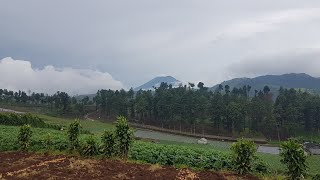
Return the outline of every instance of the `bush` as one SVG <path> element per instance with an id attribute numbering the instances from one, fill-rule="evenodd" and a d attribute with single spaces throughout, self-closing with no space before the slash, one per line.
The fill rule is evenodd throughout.
<path id="1" fill-rule="evenodd" d="M 85 156 L 93 156 L 98 154 L 98 150 L 96 141 L 92 135 L 90 136 L 88 137 L 90 138 L 87 138 L 84 144 L 81 149 L 81 154 Z"/>
<path id="2" fill-rule="evenodd" d="M 30 113 L 23 114 L 9 113 L 0 113 L 0 124 L 5 125 L 17 126 L 21 126 L 27 124 L 31 125 L 32 127 L 47 128 L 55 129 L 60 130 L 62 126 L 57 125 L 53 125 L 47 124 L 39 117 Z"/>
<path id="3" fill-rule="evenodd" d="M 70 151 L 71 151 L 75 150 L 79 148 L 79 139 L 78 139 L 80 132 L 81 125 L 80 125 L 79 121 L 75 120 L 74 122 L 69 125 L 68 132 L 69 145 Z"/>
<path id="4" fill-rule="evenodd" d="M 231 149 L 233 153 L 233 161 L 234 167 L 238 174 L 246 174 L 252 171 L 254 159 L 256 158 L 255 156 L 256 148 L 254 142 L 247 140 L 242 139 L 240 140 L 239 140 L 231 146 Z"/>
<path id="5" fill-rule="evenodd" d="M 313 175 L 312 180 L 320 180 L 320 174 L 318 174 L 314 176 Z"/>
<path id="6" fill-rule="evenodd" d="M 149 163 L 170 166 L 168 165 L 181 166 L 186 166 L 194 168 L 219 170 L 224 169 L 231 169 L 232 166 L 230 157 L 228 153 L 224 153 L 219 151 L 211 150 L 207 150 L 195 148 L 189 148 L 181 146 L 175 145 L 167 145 L 151 143 L 135 141 L 130 151 L 129 155 L 130 159 L 137 160 Z"/>
<path id="7" fill-rule="evenodd" d="M 102 143 L 101 150 L 104 156 L 108 157 L 112 157 L 115 153 L 115 137 L 113 132 L 109 131 L 104 131 L 104 133 L 101 138 Z"/>
<path id="8" fill-rule="evenodd" d="M 28 148 L 30 144 L 31 140 L 32 133 L 31 128 L 31 126 L 30 125 L 23 125 L 22 127 L 21 125 L 18 136 L 18 140 L 20 145 L 21 150 L 26 151 L 27 151 Z"/>
<path id="9" fill-rule="evenodd" d="M 281 146 L 281 151 L 280 156 L 282 157 L 281 162 L 286 165 L 288 170 L 287 172 L 291 179 L 303 179 L 306 174 L 307 169 L 306 160 L 306 156 L 304 152 L 303 146 L 293 139 L 289 139 L 288 141 L 282 143 Z"/>
<path id="10" fill-rule="evenodd" d="M 128 155 L 129 149 L 133 141 L 133 132 L 130 128 L 125 117 L 121 116 L 120 115 L 117 119 L 116 129 L 115 134 L 117 142 L 118 142 L 119 154 L 121 157 L 126 158 Z"/>
<path id="11" fill-rule="evenodd" d="M 266 163 L 262 161 L 263 160 L 257 158 L 254 162 L 253 165 L 253 172 L 261 173 L 266 174 L 264 173 L 269 173 L 270 171 Z"/>
<path id="12" fill-rule="evenodd" d="M 47 133 L 44 137 L 43 144 L 45 148 L 46 151 L 50 151 L 52 148 L 53 142 L 52 141 L 52 137 L 50 133 Z"/>

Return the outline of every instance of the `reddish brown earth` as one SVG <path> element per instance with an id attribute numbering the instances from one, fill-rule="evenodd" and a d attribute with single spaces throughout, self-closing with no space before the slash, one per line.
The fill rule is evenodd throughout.
<path id="1" fill-rule="evenodd" d="M 239 177 L 233 173 L 227 172 L 220 173 L 207 171 L 197 172 L 186 169 L 176 169 L 172 167 L 164 167 L 156 165 L 139 164 L 135 163 L 116 160 L 87 159 L 62 155 L 45 155 L 29 153 L 15 152 L 10 152 L 6 153 L 0 153 L 0 179 L 87 179 L 85 180 L 94 179 L 119 179 L 156 180 L 168 180 L 175 179 L 179 180 L 206 179 L 210 180 L 237 179 L 259 179 L 253 176 Z"/>

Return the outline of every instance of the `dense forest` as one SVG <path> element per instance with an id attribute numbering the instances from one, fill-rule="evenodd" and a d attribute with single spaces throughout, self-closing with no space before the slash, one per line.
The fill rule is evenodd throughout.
<path id="1" fill-rule="evenodd" d="M 300 90 L 280 88 L 278 97 L 274 98 L 267 85 L 261 90 L 254 90 L 249 86 L 245 86 L 231 89 L 228 85 L 223 86 L 221 85 L 214 91 L 210 91 L 200 82 L 196 88 L 194 83 L 174 88 L 170 85 L 163 83 L 153 91 L 149 90 L 148 91 L 140 90 L 136 92 L 131 89 L 129 91 L 121 90 L 99 90 L 94 98 L 91 101 L 88 96 L 80 100 L 75 97 L 70 97 L 66 92 L 58 92 L 53 95 L 46 95 L 42 93 L 26 93 L 22 91 L 16 92 L 0 89 L 0 103 L 5 104 L 20 104 L 37 105 L 51 110 L 61 115 L 65 115 L 84 116 L 86 113 L 91 112 L 105 119 L 113 119 L 119 115 L 125 116 L 132 122 L 150 125 L 192 133 L 197 133 L 221 135 L 262 134 L 266 137 L 272 139 L 285 138 L 289 136 L 295 135 L 299 132 L 311 132 L 320 134 L 320 97 Z M 254 97 L 249 97 L 250 91 L 254 91 Z"/>
<path id="2" fill-rule="evenodd" d="M 150 90 L 146 91 L 141 90 L 136 93 L 132 90 L 126 91 L 99 90 L 95 99 L 96 104 L 101 116 L 112 117 L 119 115 L 127 116 L 131 121 L 135 121 L 139 123 L 148 124 L 193 133 L 216 134 L 231 135 L 245 133 L 261 133 L 265 136 L 273 139 L 284 138 L 294 135 L 298 132 L 312 132 L 319 133 L 320 125 L 320 97 L 312 94 L 292 89 L 279 88 L 279 96 L 275 99 L 270 91 L 269 87 L 265 86 L 263 90 L 254 90 L 255 97 L 249 97 L 249 94 L 252 90 L 250 86 L 244 86 L 241 88 L 230 89 L 228 85 L 224 86 L 220 85 L 216 91 L 210 91 L 200 82 L 195 89 L 195 84 L 189 82 L 189 86 L 181 86 L 177 88 L 172 88 L 172 86 L 164 83 L 153 91 Z"/>

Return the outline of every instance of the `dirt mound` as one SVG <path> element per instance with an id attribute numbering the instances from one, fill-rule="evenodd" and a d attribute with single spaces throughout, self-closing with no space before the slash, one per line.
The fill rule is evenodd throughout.
<path id="1" fill-rule="evenodd" d="M 220 173 L 205 171 L 201 172 L 197 172 L 186 169 L 176 169 L 172 167 L 166 167 L 155 165 L 140 164 L 115 160 L 84 159 L 77 157 L 72 157 L 61 155 L 44 155 L 28 153 L 11 152 L 9 153 L 0 153 L 0 179 L 87 179 L 117 179 L 126 180 L 124 179 L 153 180 L 169 180 L 174 179 L 181 180 L 204 179 L 213 179 L 217 180 L 228 179 L 239 179 L 239 177 L 233 173 Z M 259 179 L 251 176 L 243 177 L 241 179 Z"/>

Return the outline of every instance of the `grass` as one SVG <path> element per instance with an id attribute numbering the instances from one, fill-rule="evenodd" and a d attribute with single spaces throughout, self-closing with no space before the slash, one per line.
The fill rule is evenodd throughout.
<path id="1" fill-rule="evenodd" d="M 224 151 L 229 151 L 231 143 L 229 142 L 218 141 L 208 140 L 208 145 L 203 145 L 197 144 L 197 142 L 199 138 L 183 136 L 181 135 L 177 135 L 161 132 L 145 130 L 141 129 L 137 129 L 135 133 L 135 135 L 141 138 L 154 139 L 158 141 L 162 144 L 173 144 L 182 145 L 190 147 L 200 147 L 210 149 L 214 149 Z"/>
<path id="2" fill-rule="evenodd" d="M 49 112 L 49 111 L 48 107 L 41 105 L 24 105 L 13 103 L 14 104 L 0 103 L 1 107 L 2 108 L 18 111 L 23 112 L 40 113 L 45 113 Z"/>
<path id="3" fill-rule="evenodd" d="M 285 171 L 285 167 L 280 161 L 280 156 L 278 155 L 269 154 L 261 153 L 257 153 L 258 158 L 260 158 L 263 162 L 267 163 L 268 167 L 271 169 L 272 173 L 280 172 L 284 172 Z M 217 147 L 213 145 L 207 144 L 209 145 L 205 145 L 186 143 L 181 142 L 165 141 L 162 140 L 158 142 L 161 144 L 168 144 L 168 145 L 172 144 L 180 146 L 192 148 L 196 148 L 210 150 L 215 149 L 213 150 L 218 150 L 224 152 L 231 152 L 230 148 L 225 148 Z M 320 156 L 318 156 L 319 158 L 313 158 L 316 156 L 312 156 L 311 160 L 307 159 L 313 164 L 315 164 L 315 161 L 318 160 L 319 162 L 318 164 L 319 166 L 318 168 L 312 168 L 312 170 L 315 169 L 318 169 L 318 171 L 320 170 Z M 312 173 L 316 173 L 316 170 Z"/>
<path id="4" fill-rule="evenodd" d="M 68 142 L 66 132 L 67 130 L 61 131 L 50 129 L 37 128 L 33 128 L 33 134 L 31 150 L 35 151 L 44 147 L 42 141 L 49 132 L 51 134 L 54 148 L 63 151 L 67 149 Z M 177 142 L 176 139 L 167 134 L 157 134 L 157 136 L 163 136 L 165 140 L 159 140 L 159 144 L 170 145 L 174 145 L 192 149 L 211 150 L 215 150 L 219 151 L 223 153 L 230 153 L 229 145 L 224 142 L 215 141 L 208 145 L 200 145 L 195 143 L 191 143 L 188 141 L 193 141 L 196 139 L 186 139 L 185 142 Z M 18 143 L 16 139 L 19 129 L 19 127 L 9 126 L 0 125 L 0 151 L 11 151 L 18 150 Z M 80 120 L 80 122 L 84 130 L 87 130 L 95 134 L 97 139 L 105 129 L 110 130 L 115 128 L 114 124 L 96 121 Z M 262 161 L 266 163 L 271 170 L 273 174 L 283 173 L 285 170 L 285 166 L 281 164 L 279 155 L 266 154 L 262 153 L 257 153 L 257 155 Z M 73 119 L 53 117 L 46 115 L 36 114 L 40 117 L 47 123 L 50 124 L 68 126 Z M 311 175 L 320 174 L 320 156 L 310 156 L 307 160 L 309 168 L 309 172 Z M 84 134 L 80 136 L 80 140 L 89 136 Z M 151 136 L 144 131 L 146 137 Z M 278 144 L 278 142 L 270 143 L 273 144 Z"/>
<path id="5" fill-rule="evenodd" d="M 231 144 L 228 145 L 226 144 L 227 142 L 212 141 L 211 143 L 207 145 L 192 143 L 179 142 L 175 141 L 160 140 L 158 141 L 160 144 L 171 145 L 177 145 L 192 148 L 197 148 L 211 150 L 209 149 L 213 150 L 212 149 L 226 152 L 230 152 L 230 146 Z"/>
<path id="6" fill-rule="evenodd" d="M 86 120 L 80 119 L 82 120 L 79 120 L 81 125 L 84 130 L 87 130 L 95 134 L 100 135 L 102 134 L 104 130 L 111 130 L 116 126 L 113 124 L 109 123 L 105 123 L 98 121 L 94 121 Z M 46 123 L 54 125 L 61 125 L 66 127 L 75 119 L 62 118 L 58 117 L 54 117 L 46 115 L 41 114 L 37 114 L 37 116 L 41 117 Z"/>
<path id="7" fill-rule="evenodd" d="M 50 129 L 37 128 L 33 128 L 32 143 L 30 149 L 32 151 L 37 151 L 44 148 L 43 140 L 48 133 L 50 133 L 52 137 L 53 145 L 54 149 L 61 151 L 67 150 L 68 143 L 66 131 L 61 131 Z M 13 151 L 19 149 L 17 139 L 17 135 L 20 127 L 12 126 L 8 126 L 0 125 L 0 151 Z M 262 161 L 266 163 L 271 170 L 273 174 L 283 173 L 285 170 L 285 166 L 280 163 L 280 157 L 281 156 L 277 155 L 258 153 L 257 155 Z M 230 153 L 230 151 L 219 148 L 215 148 L 214 146 L 206 145 L 201 145 L 186 143 L 181 143 L 166 141 L 160 141 L 160 144 L 170 145 L 174 145 L 179 146 L 183 148 L 196 149 L 207 151 L 215 150 L 222 153 Z M 309 173 L 312 175 L 319 174 L 320 168 L 320 156 L 310 156 L 307 160 L 309 167 Z M 97 126 L 101 126 L 100 122 L 90 122 L 82 125 L 87 128 L 96 129 L 96 135 L 98 135 L 103 127 L 94 127 Z M 84 134 L 80 136 L 80 140 L 83 140 L 89 136 Z M 108 125 L 103 126 L 111 128 L 114 126 L 106 124 Z M 51 121 L 54 121 L 54 117 Z M 151 145 L 154 143 L 148 143 Z"/>
<path id="8" fill-rule="evenodd" d="M 53 145 L 55 149 L 61 150 L 65 150 L 67 145 L 67 143 L 66 132 L 62 132 L 57 130 L 40 128 L 32 128 L 32 140 L 30 150 L 35 151 L 39 150 L 43 145 L 42 141 L 49 132 L 52 137 Z M 0 125 L 0 151 L 11 151 L 18 150 L 19 148 L 17 137 L 19 132 L 19 127 L 15 126 L 8 126 Z"/>
<path id="9" fill-rule="evenodd" d="M 299 136 L 297 137 L 301 137 L 303 140 L 317 143 L 320 143 L 320 134 L 314 133 L 301 133 L 297 135 Z"/>
<path id="10" fill-rule="evenodd" d="M 272 174 L 276 174 L 283 173 L 285 172 L 286 168 L 280 161 L 281 157 L 278 155 L 262 153 L 257 153 L 257 157 L 267 164 L 270 169 Z M 210 150 L 215 149 L 213 150 L 218 150 L 224 152 L 230 152 L 230 149 L 222 147 L 219 146 L 220 141 L 219 143 L 218 141 L 218 146 L 211 145 L 205 145 L 186 143 L 180 142 L 168 141 L 160 140 L 159 143 L 161 144 L 165 144 L 169 145 L 174 144 L 174 145 L 186 147 L 191 148 L 196 148 Z M 315 175 L 320 173 L 320 156 L 310 156 L 307 158 L 307 162 L 309 167 L 309 172 L 311 175 Z"/>

